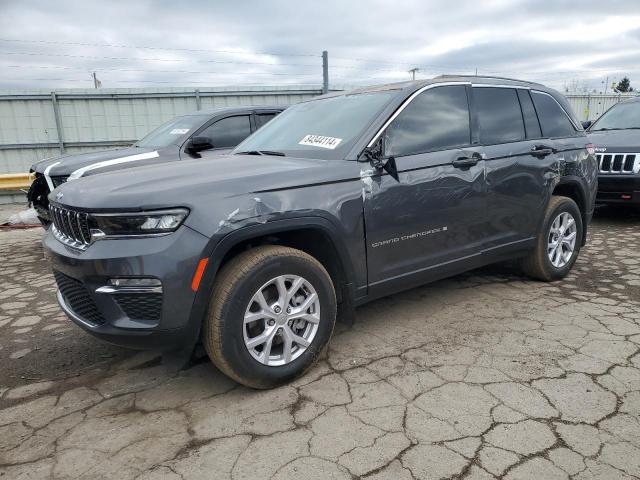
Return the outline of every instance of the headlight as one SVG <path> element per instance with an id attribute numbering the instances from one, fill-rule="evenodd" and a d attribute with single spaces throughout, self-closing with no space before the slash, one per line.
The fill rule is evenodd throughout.
<path id="1" fill-rule="evenodd" d="M 92 239 L 96 240 L 104 237 L 146 235 L 161 234 L 173 232 L 180 226 L 190 211 L 182 207 L 177 209 L 141 212 L 106 214 L 90 214 L 88 221 Z"/>

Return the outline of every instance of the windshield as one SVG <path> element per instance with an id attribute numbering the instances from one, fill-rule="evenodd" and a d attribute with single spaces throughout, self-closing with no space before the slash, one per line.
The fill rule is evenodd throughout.
<path id="1" fill-rule="evenodd" d="M 372 93 L 352 94 L 319 99 L 294 105 L 286 110 L 236 147 L 233 153 L 253 152 L 278 153 L 294 157 L 328 159 L 343 159 L 364 130 L 376 117 L 382 109 L 397 92 L 385 91 Z"/>
<path id="2" fill-rule="evenodd" d="M 195 115 L 176 118 L 164 124 L 152 131 L 134 145 L 144 148 L 162 148 L 173 144 L 178 146 L 184 137 L 191 133 L 203 123 L 203 117 Z"/>
<path id="3" fill-rule="evenodd" d="M 640 102 L 630 102 L 626 103 L 621 103 L 616 105 L 603 114 L 594 124 L 589 131 L 594 131 L 612 129 L 631 129 L 640 128 Z"/>

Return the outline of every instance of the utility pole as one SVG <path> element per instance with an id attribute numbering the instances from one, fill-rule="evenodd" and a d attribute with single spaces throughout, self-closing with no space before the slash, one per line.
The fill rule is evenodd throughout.
<path id="1" fill-rule="evenodd" d="M 416 72 L 420 70 L 419 68 L 412 68 L 414 69 L 410 69 L 408 72 L 412 74 L 412 80 L 415 80 L 415 76 Z"/>
<path id="2" fill-rule="evenodd" d="M 326 50 L 322 52 L 322 62 L 323 76 L 323 80 L 322 93 L 324 94 L 328 93 L 329 89 L 329 81 L 328 58 L 328 53 Z"/>
<path id="3" fill-rule="evenodd" d="M 101 86 L 101 84 L 100 80 L 97 79 L 96 72 L 94 72 L 96 71 L 92 72 L 92 76 L 94 84 L 94 88 L 97 89 Z"/>

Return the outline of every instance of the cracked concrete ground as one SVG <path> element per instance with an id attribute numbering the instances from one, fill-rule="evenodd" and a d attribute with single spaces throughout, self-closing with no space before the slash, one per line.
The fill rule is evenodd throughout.
<path id="1" fill-rule="evenodd" d="M 1 231 L 0 254 L 3 258 L 0 292 L 0 479 L 222 479 L 226 478 L 391 479 L 620 479 L 640 478 L 640 215 L 608 209 L 596 215 L 589 240 L 572 274 L 565 281 L 548 284 L 526 280 L 507 267 L 491 267 L 383 299 L 357 310 L 357 323 L 351 330 L 339 326 L 326 354 L 312 371 L 291 385 L 269 391 L 252 391 L 231 382 L 205 360 L 179 373 L 162 365 L 155 354 L 131 352 L 97 342 L 67 321 L 55 304 L 53 280 L 42 258 L 39 230 Z"/>

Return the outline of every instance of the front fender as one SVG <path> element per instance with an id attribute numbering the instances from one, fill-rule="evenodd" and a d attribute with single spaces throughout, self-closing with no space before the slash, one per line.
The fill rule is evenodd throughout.
<path id="1" fill-rule="evenodd" d="M 191 315 L 191 322 L 201 322 L 208 307 L 214 283 L 222 261 L 228 252 L 235 246 L 247 240 L 285 232 L 303 229 L 317 229 L 327 235 L 332 241 L 339 256 L 345 278 L 345 282 L 348 287 L 343 293 L 348 295 L 351 303 L 355 295 L 354 285 L 357 281 L 356 267 L 352 262 L 348 247 L 342 237 L 340 229 L 330 219 L 320 216 L 303 216 L 299 217 L 270 221 L 266 223 L 249 225 L 233 230 L 220 239 L 212 238 L 201 256 L 209 259 L 206 269 L 195 297 Z"/>

